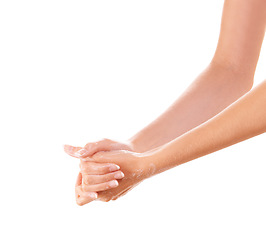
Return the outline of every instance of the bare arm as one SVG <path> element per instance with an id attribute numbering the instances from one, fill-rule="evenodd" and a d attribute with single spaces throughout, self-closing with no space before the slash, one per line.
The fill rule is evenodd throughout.
<path id="1" fill-rule="evenodd" d="M 81 164 L 85 167 L 91 161 L 102 164 L 106 162 L 119 165 L 125 174 L 126 178 L 122 180 L 118 187 L 105 191 L 99 193 L 100 199 L 104 201 L 114 200 L 123 195 L 139 183 L 145 179 L 174 167 L 184 163 L 211 153 L 266 132 L 266 80 L 248 93 L 243 96 L 231 105 L 215 116 L 202 124 L 171 141 L 163 145 L 143 153 L 137 153 L 125 150 L 98 152 L 90 158 L 85 159 Z M 92 201 L 83 196 L 81 204 Z"/>
<path id="2" fill-rule="evenodd" d="M 157 148 L 146 160 L 145 164 L 154 164 L 156 170 L 154 174 L 158 173 L 173 167 L 216 151 L 263 133 L 266 131 L 266 80 L 264 82 L 238 100 L 216 116 L 206 122 L 163 146 Z"/>
<path id="3" fill-rule="evenodd" d="M 133 136 L 125 143 L 121 143 L 107 139 L 93 143 L 88 143 L 84 148 L 75 153 L 75 157 L 87 157 L 101 151 L 107 151 L 123 149 L 138 152 L 145 152 L 163 145 L 160 156 L 162 152 L 166 155 L 161 158 L 167 160 L 166 162 L 162 161 L 161 164 L 168 163 L 167 168 L 193 159 L 193 156 L 200 156 L 192 152 L 187 156 L 183 153 L 182 157 L 177 161 L 170 156 L 176 156 L 180 153 L 174 151 L 174 143 L 170 142 L 170 145 L 164 145 L 169 142 L 205 122 L 220 112 L 244 94 L 250 90 L 253 84 L 253 79 L 265 31 L 266 13 L 266 0 L 225 0 L 222 19 L 220 35 L 216 51 L 210 64 L 206 68 L 180 97 L 160 116 L 150 124 Z M 116 163 L 123 169 L 123 165 L 126 161 L 123 155 L 122 160 Z M 185 141 L 180 139 L 175 143 L 182 145 Z M 84 177 L 89 178 L 94 176 L 88 174 Z M 64 149 L 69 153 L 69 146 Z M 87 170 L 89 170 L 89 161 L 87 165 Z M 116 188 L 117 194 L 120 189 Z M 204 151 L 211 151 L 210 148 Z M 100 181 L 104 182 L 105 178 Z M 201 154 L 205 154 L 202 150 Z M 112 162 L 111 158 L 108 162 Z M 160 165 L 158 162 L 158 169 Z"/>
<path id="4" fill-rule="evenodd" d="M 164 144 L 172 140 L 206 121 L 221 111 L 251 89 L 253 83 L 253 79 L 265 31 L 266 15 L 266 0 L 225 0 L 219 39 L 216 51 L 212 60 L 209 65 L 177 100 L 159 117 L 128 140 L 137 152 L 144 152 Z"/>
<path id="5" fill-rule="evenodd" d="M 243 96 L 238 100 L 218 114 L 204 123 L 170 142 L 144 153 L 139 153 L 123 150 L 100 152 L 95 153 L 92 157 L 95 162 L 103 163 L 106 162 L 116 164 L 120 166 L 126 177 L 122 179 L 118 187 L 107 191 L 100 192 L 99 197 L 105 201 L 114 200 L 123 195 L 139 183 L 145 179 L 174 167 L 213 152 L 237 143 L 246 139 L 253 137 L 266 131 L 266 80 L 253 90 Z M 82 164 L 85 166 L 92 159 L 88 158 Z"/>

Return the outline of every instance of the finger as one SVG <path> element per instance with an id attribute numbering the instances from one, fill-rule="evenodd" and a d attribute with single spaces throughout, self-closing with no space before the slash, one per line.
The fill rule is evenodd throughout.
<path id="1" fill-rule="evenodd" d="M 75 187 L 78 187 L 82 185 L 82 175 L 80 171 L 77 177 Z"/>
<path id="2" fill-rule="evenodd" d="M 105 174 L 119 170 L 120 168 L 118 165 L 110 163 L 103 163 L 87 162 L 81 161 L 80 164 L 80 170 L 82 173 L 83 174 L 96 175 L 100 175 Z"/>
<path id="3" fill-rule="evenodd" d="M 81 147 L 77 147 L 69 145 L 64 145 L 64 151 L 69 155 L 76 158 L 79 158 L 79 152 L 80 152 L 84 149 Z"/>
<path id="4" fill-rule="evenodd" d="M 82 189 L 82 175 L 83 174 L 79 173 L 76 182 L 75 187 L 75 191 L 76 203 L 81 206 L 97 199 L 98 195 L 96 192 L 84 192 Z"/>
<path id="5" fill-rule="evenodd" d="M 97 152 L 102 151 L 121 150 L 130 150 L 131 148 L 127 145 L 123 143 L 121 143 L 108 139 L 105 138 L 101 140 L 100 141 L 87 143 L 84 148 L 84 152 L 83 150 L 79 152 L 81 157 L 83 158 L 91 156 Z"/>
<path id="6" fill-rule="evenodd" d="M 92 185 L 87 185 L 83 184 L 82 186 L 82 190 L 85 192 L 95 192 L 104 191 L 109 189 L 116 188 L 119 184 L 117 180 L 113 180 L 105 183 L 103 183 Z"/>
<path id="7" fill-rule="evenodd" d="M 97 193 L 93 192 L 85 192 L 83 191 L 81 186 L 77 186 L 79 187 L 76 187 L 75 196 L 76 194 L 76 203 L 80 206 L 84 205 L 85 204 L 89 203 L 97 199 Z"/>
<path id="8" fill-rule="evenodd" d="M 95 200 L 95 199 L 86 198 L 82 197 L 80 197 L 76 199 L 76 203 L 80 206 L 82 206 L 91 202 Z"/>
<path id="9" fill-rule="evenodd" d="M 102 151 L 96 152 L 93 156 L 89 157 L 85 157 L 80 159 L 84 162 L 96 162 L 100 163 L 105 162 L 113 163 L 116 159 L 117 155 L 118 154 L 116 150 L 111 150 L 113 151 Z"/>
<path id="10" fill-rule="evenodd" d="M 99 151 L 105 151 L 112 150 L 111 145 L 112 140 L 103 139 L 105 140 L 102 140 L 97 142 L 87 143 L 84 148 L 80 147 L 76 147 L 69 145 L 65 144 L 64 147 L 64 151 L 68 154 L 73 157 L 79 158 L 92 156 L 95 153 Z"/>
<path id="11" fill-rule="evenodd" d="M 85 192 L 83 191 L 82 186 L 76 186 L 75 189 L 75 195 L 76 199 L 81 197 L 86 198 L 92 198 L 90 199 L 95 200 L 98 196 L 99 195 L 95 192 L 88 192 L 90 191 Z"/>
<path id="12" fill-rule="evenodd" d="M 114 172 L 102 175 L 83 175 L 83 184 L 88 185 L 92 185 L 106 182 L 117 179 L 122 179 L 124 177 L 124 173 L 120 171 L 115 171 L 117 172 Z"/>
<path id="13" fill-rule="evenodd" d="M 102 140 L 94 142 L 87 143 L 84 147 L 84 148 L 86 151 L 82 157 L 86 157 L 87 156 L 92 155 L 97 152 L 100 151 L 106 151 L 110 150 L 110 145 L 112 141 L 111 140 L 103 139 Z"/>

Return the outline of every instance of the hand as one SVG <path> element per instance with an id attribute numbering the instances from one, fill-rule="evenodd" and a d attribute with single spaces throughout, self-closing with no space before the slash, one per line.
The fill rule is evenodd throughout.
<path id="1" fill-rule="evenodd" d="M 119 168 L 119 166 L 112 164 L 102 164 L 91 162 L 87 162 L 86 167 L 83 167 L 82 171 L 79 173 L 77 181 L 75 190 L 76 194 L 76 200 L 78 205 L 83 205 L 92 201 L 96 199 L 98 195 L 97 194 L 98 191 L 102 191 L 111 188 L 115 187 L 119 184 L 115 179 L 120 179 L 124 177 L 123 172 L 117 171 Z M 128 143 L 123 143 L 115 141 L 108 139 L 103 139 L 97 142 L 87 143 L 84 148 L 80 147 L 75 147 L 68 145 L 64 145 L 64 149 L 66 153 L 73 157 L 80 158 L 88 157 L 99 151 L 118 150 L 118 149 L 133 150 L 133 147 Z M 86 193 L 84 197 L 83 193 L 83 188 L 86 189 Z M 81 186 L 83 182 L 83 187 Z"/>
<path id="2" fill-rule="evenodd" d="M 116 179 L 120 179 L 125 176 L 121 171 L 117 171 L 120 167 L 114 164 L 104 163 L 98 163 L 90 162 L 86 167 L 82 169 L 78 176 L 75 188 L 76 201 L 78 205 L 83 205 L 97 199 L 98 194 L 96 193 L 99 191 L 105 190 L 112 187 L 116 187 L 118 185 Z M 75 147 L 68 145 L 64 145 L 64 151 L 69 155 L 77 158 L 78 154 L 75 154 L 84 148 L 79 147 Z M 85 196 L 83 192 L 82 184 L 90 184 L 88 188 L 87 186 Z M 84 175 L 84 179 L 82 176 L 82 173 L 86 173 L 91 175 Z"/>
<path id="3" fill-rule="evenodd" d="M 127 142 L 120 142 L 113 140 L 105 138 L 99 141 L 87 143 L 84 148 L 78 148 L 76 152 L 72 155 L 74 157 L 83 158 L 91 156 L 95 153 L 101 151 L 121 150 L 124 150 L 135 151 L 133 146 L 131 143 Z M 64 146 L 68 146 L 72 147 L 70 145 L 66 145 Z"/>
<path id="4" fill-rule="evenodd" d="M 120 166 L 121 170 L 125 175 L 124 179 L 119 180 L 119 185 L 115 188 L 104 191 L 98 192 L 98 199 L 103 201 L 107 201 L 114 200 L 128 192 L 131 189 L 145 179 L 149 177 L 154 173 L 155 169 L 153 164 L 149 164 L 146 160 L 148 155 L 147 154 L 137 153 L 131 151 L 125 150 L 113 150 L 115 151 L 103 152 L 96 152 L 93 156 L 88 158 L 84 158 L 81 164 L 81 168 L 86 168 L 87 164 L 93 161 L 96 163 L 102 164 L 106 162 L 115 164 Z M 84 193 L 87 189 L 83 186 Z"/>
<path id="5" fill-rule="evenodd" d="M 76 203 L 80 206 L 81 206 L 97 199 L 97 193 L 95 192 L 84 192 L 82 189 L 82 175 L 83 174 L 79 173 L 76 182 L 75 187 L 75 191 Z"/>

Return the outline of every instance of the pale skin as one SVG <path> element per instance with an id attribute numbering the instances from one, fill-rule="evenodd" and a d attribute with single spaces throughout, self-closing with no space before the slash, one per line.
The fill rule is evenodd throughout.
<path id="1" fill-rule="evenodd" d="M 97 199 L 105 201 L 114 200 L 121 196 L 145 179 L 171 168 L 229 146 L 262 133 L 266 131 L 266 81 L 251 91 L 253 79 L 265 31 L 266 21 L 266 0 L 226 0 L 224 6 L 219 41 L 213 58 L 210 63 L 181 96 L 159 117 L 124 143 L 106 139 L 92 143 L 88 143 L 84 148 L 65 145 L 65 151 L 70 155 L 81 159 L 81 171 L 76 182 L 76 200 L 78 205 L 83 205 Z"/>

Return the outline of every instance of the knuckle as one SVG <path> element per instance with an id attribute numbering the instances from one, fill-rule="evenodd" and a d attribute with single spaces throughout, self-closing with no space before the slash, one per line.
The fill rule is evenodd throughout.
<path id="1" fill-rule="evenodd" d="M 88 175 L 91 171 L 92 169 L 93 171 L 93 167 L 88 164 L 82 164 L 81 167 L 82 168 L 80 168 L 82 173 L 87 173 Z"/>
<path id="2" fill-rule="evenodd" d="M 84 185 L 83 184 L 82 189 L 84 192 L 90 191 L 90 187 L 86 185 Z"/>
<path id="3" fill-rule="evenodd" d="M 87 168 L 82 168 L 82 170 L 81 170 L 83 174 L 87 174 L 90 173 L 89 169 Z"/>
<path id="4" fill-rule="evenodd" d="M 93 182 L 90 176 L 89 175 L 85 175 L 84 178 L 84 184 L 85 184 L 89 185 L 93 183 Z"/>
<path id="5" fill-rule="evenodd" d="M 98 164 L 97 169 L 94 170 L 97 170 L 97 173 L 102 174 L 108 174 L 110 171 L 110 167 L 106 165 L 101 165 L 103 166 L 99 165 Z"/>
<path id="6" fill-rule="evenodd" d="M 82 168 L 82 164 L 80 162 L 79 164 L 79 168 L 81 169 Z"/>
<path id="7" fill-rule="evenodd" d="M 87 167 L 88 172 L 87 170 L 88 173 L 89 171 L 95 173 L 101 173 L 100 169 L 101 170 L 97 165 L 91 165 Z"/>
<path id="8" fill-rule="evenodd" d="M 88 177 L 89 176 L 85 175 L 83 177 L 83 183 L 86 185 L 88 185 Z"/>
<path id="9" fill-rule="evenodd" d="M 82 171 L 86 166 L 86 164 L 84 162 L 80 162 L 79 166 Z"/>
<path id="10" fill-rule="evenodd" d="M 112 175 L 108 174 L 107 174 L 103 176 L 102 179 L 102 180 L 106 182 L 107 181 L 108 181 L 112 179 Z"/>
<path id="11" fill-rule="evenodd" d="M 86 172 L 84 167 L 81 167 L 80 170 L 81 173 L 83 174 L 87 173 Z"/>
<path id="12" fill-rule="evenodd" d="M 90 142 L 88 143 L 83 147 L 88 150 L 89 150 L 95 146 L 95 143 L 94 142 Z"/>
<path id="13" fill-rule="evenodd" d="M 81 189 L 79 185 L 78 187 L 75 187 L 75 193 L 77 197 L 77 200 L 79 198 L 81 193 Z"/>

